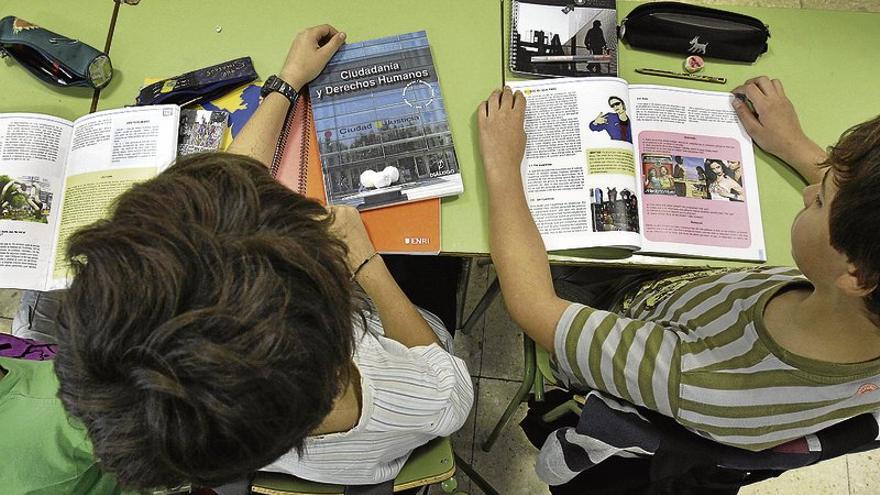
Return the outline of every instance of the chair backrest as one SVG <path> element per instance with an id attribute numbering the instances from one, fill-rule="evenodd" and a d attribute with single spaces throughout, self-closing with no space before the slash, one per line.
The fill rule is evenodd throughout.
<path id="1" fill-rule="evenodd" d="M 556 379 L 553 374 L 550 363 L 550 355 L 546 350 L 539 346 L 536 346 L 536 361 L 537 369 L 544 381 L 551 385 L 556 385 Z"/>
<path id="2" fill-rule="evenodd" d="M 414 450 L 394 481 L 394 492 L 433 484 L 440 483 L 452 477 L 456 470 L 452 447 L 448 438 L 437 438 Z M 258 472 L 252 484 L 252 492 L 269 495 L 340 495 L 344 493 L 345 485 L 318 483 L 301 479 L 287 474 L 264 472 Z"/>

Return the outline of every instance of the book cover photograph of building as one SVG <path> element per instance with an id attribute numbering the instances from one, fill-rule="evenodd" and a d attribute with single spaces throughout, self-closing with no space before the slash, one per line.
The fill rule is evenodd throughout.
<path id="1" fill-rule="evenodd" d="M 328 201 L 332 204 L 347 204 L 362 210 L 429 198 L 455 195 L 464 191 L 442 96 L 426 34 L 422 31 L 344 45 L 319 77 L 309 85 Z"/>

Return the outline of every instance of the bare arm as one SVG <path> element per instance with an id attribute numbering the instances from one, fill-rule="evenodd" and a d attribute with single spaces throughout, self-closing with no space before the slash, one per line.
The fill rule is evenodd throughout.
<path id="1" fill-rule="evenodd" d="M 345 34 L 337 31 L 334 27 L 326 24 L 306 29 L 297 35 L 292 44 L 283 67 L 278 76 L 298 91 L 319 74 L 332 56 L 344 42 Z M 283 95 L 273 92 L 263 100 L 251 118 L 237 136 L 227 151 L 252 157 L 267 166 L 271 165 L 279 135 L 289 108 L 289 101 Z"/>
<path id="2" fill-rule="evenodd" d="M 767 152 L 777 156 L 789 165 L 811 185 L 821 182 L 822 173 L 818 165 L 827 159 L 825 151 L 817 144 L 806 136 L 802 129 L 794 107 L 786 95 L 781 81 L 762 76 L 749 80 L 733 90 L 734 94 L 745 95 L 752 104 L 754 111 L 738 98 L 734 100 L 734 107 L 744 128 L 759 146 Z"/>
<path id="3" fill-rule="evenodd" d="M 514 321 L 534 340 L 545 349 L 552 353 L 557 322 L 569 303 L 557 297 L 553 286 L 545 247 L 528 208 L 520 174 L 520 166 L 524 152 L 526 139 L 523 126 L 526 101 L 520 91 L 514 95 L 508 87 L 502 91 L 496 91 L 477 109 L 480 134 L 480 145 L 489 196 L 490 232 L 490 247 L 505 303 Z"/>
<path id="4" fill-rule="evenodd" d="M 375 249 L 367 234 L 358 211 L 351 207 L 333 206 L 332 210 L 334 217 L 333 232 L 344 241 L 349 248 L 348 261 L 349 268 L 354 272 L 360 268 L 355 278 L 376 306 L 386 336 L 399 342 L 408 347 L 421 346 L 440 343 L 436 335 L 416 308 L 396 283 L 380 256 L 375 255 Z"/>

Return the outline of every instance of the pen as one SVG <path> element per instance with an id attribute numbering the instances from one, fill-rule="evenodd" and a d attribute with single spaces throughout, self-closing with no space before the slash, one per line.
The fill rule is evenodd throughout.
<path id="1" fill-rule="evenodd" d="M 648 68 L 636 68 L 635 72 L 642 74 L 682 79 L 685 79 L 724 84 L 726 83 L 726 78 L 722 77 L 709 76 L 696 74 L 685 73 L 681 73 L 664 70 Z"/>

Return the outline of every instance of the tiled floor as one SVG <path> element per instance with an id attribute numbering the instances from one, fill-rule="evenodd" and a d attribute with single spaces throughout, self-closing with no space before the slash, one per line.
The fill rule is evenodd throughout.
<path id="1" fill-rule="evenodd" d="M 464 428 L 453 437 L 453 444 L 459 455 L 467 461 L 503 495 L 537 495 L 550 493 L 533 473 L 537 450 L 528 443 L 518 424 L 526 412 L 525 403 L 521 406 L 490 453 L 482 452 L 481 446 L 517 389 L 522 371 L 522 349 L 521 330 L 509 319 L 500 297 L 486 313 L 485 317 L 469 335 L 456 335 L 456 354 L 466 360 L 477 387 L 477 397 L 474 409 Z M 743 495 L 871 495 L 880 493 L 880 450 L 873 452 L 849 455 L 809 467 L 788 472 L 778 478 L 753 485 L 739 491 Z M 482 294 L 488 281 L 494 278 L 494 270 L 490 267 L 475 267 L 471 277 L 466 306 L 466 315 Z M 461 473 L 458 477 L 461 487 L 473 494 L 483 493 Z"/>

